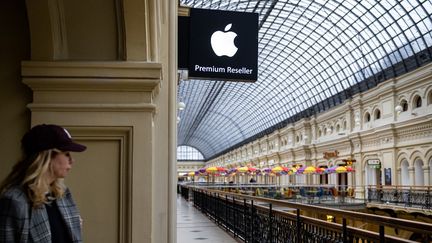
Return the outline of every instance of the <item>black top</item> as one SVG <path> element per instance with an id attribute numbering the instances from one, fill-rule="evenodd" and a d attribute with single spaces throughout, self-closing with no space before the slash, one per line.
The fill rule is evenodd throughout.
<path id="1" fill-rule="evenodd" d="M 58 206 L 55 200 L 50 203 L 45 205 L 47 212 L 50 226 L 52 243 L 72 243 L 71 237 L 69 233 L 62 215 L 61 214 L 58 208 Z"/>

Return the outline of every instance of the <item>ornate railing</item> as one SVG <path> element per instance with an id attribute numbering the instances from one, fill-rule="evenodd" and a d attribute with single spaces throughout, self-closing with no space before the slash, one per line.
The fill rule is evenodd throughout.
<path id="1" fill-rule="evenodd" d="M 302 242 L 416 242 L 384 234 L 385 230 L 392 228 L 399 232 L 405 231 L 404 236 L 408 231 L 421 236 L 423 242 L 429 242 L 432 238 L 432 224 L 404 220 L 381 216 L 315 206 L 297 203 L 291 203 L 279 200 L 242 195 L 213 190 L 206 190 L 193 188 L 194 205 L 218 224 L 233 234 L 233 236 L 245 242 L 259 243 Z M 319 215 L 332 215 L 339 218 L 340 223 L 331 222 L 306 216 L 301 214 L 302 210 Z M 372 225 L 376 225 L 377 232 L 365 230 L 348 225 L 346 221 Z M 286 210 L 274 209 L 275 206 L 283 206 Z"/>
<path id="2" fill-rule="evenodd" d="M 389 207 L 396 206 L 402 206 L 406 208 L 411 208 L 415 210 L 428 211 L 432 211 L 432 187 L 424 186 L 346 186 L 324 185 L 270 185 L 264 184 L 251 183 L 247 184 L 238 184 L 234 185 L 220 184 L 191 185 L 202 188 L 222 190 L 223 191 L 236 192 L 241 194 L 257 196 L 276 199 L 283 199 L 293 202 L 303 202 L 316 205 L 321 204 L 325 204 L 329 207 L 331 202 L 336 206 L 356 206 L 352 203 L 367 203 L 388 205 Z M 347 198 L 350 199 L 348 204 L 344 204 Z"/>
<path id="3" fill-rule="evenodd" d="M 368 202 L 385 203 L 389 203 L 399 205 L 406 207 L 415 207 L 428 210 L 432 209 L 431 201 L 432 191 L 432 187 L 419 187 L 411 186 L 413 187 L 403 186 L 367 186 L 367 196 Z"/>
<path id="4" fill-rule="evenodd" d="M 189 187 L 185 186 L 178 185 L 179 189 L 181 195 L 184 199 L 189 200 Z"/>

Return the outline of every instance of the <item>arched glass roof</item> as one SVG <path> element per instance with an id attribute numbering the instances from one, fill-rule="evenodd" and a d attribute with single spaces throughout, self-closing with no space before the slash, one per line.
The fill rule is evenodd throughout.
<path id="1" fill-rule="evenodd" d="M 178 147 L 177 148 L 177 159 L 178 161 L 185 160 L 198 160 L 203 161 L 204 159 L 202 153 L 195 148 L 188 146 L 180 146 Z"/>
<path id="2" fill-rule="evenodd" d="M 259 13 L 259 26 L 258 81 L 254 83 L 240 83 L 221 81 L 197 80 L 181 80 L 178 91 L 179 98 L 186 103 L 186 108 L 179 113 L 181 120 L 178 125 L 178 144 L 191 146 L 199 149 L 203 154 L 205 159 L 211 159 L 236 147 L 247 143 L 299 119 L 318 113 L 341 103 L 355 94 L 376 86 L 380 82 L 413 70 L 431 61 L 432 45 L 432 0 L 316 0 L 180 0 L 180 5 L 196 8 L 251 12 Z"/>

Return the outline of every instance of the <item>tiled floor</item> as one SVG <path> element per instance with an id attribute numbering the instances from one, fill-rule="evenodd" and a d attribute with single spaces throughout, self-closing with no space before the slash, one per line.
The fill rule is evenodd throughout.
<path id="1" fill-rule="evenodd" d="M 192 202 L 188 202 L 184 199 L 178 195 L 177 200 L 177 243 L 191 243 L 195 242 L 216 243 L 237 243 L 242 241 L 237 241 L 230 236 L 227 232 L 220 228 L 212 221 L 211 221 L 193 206 Z"/>

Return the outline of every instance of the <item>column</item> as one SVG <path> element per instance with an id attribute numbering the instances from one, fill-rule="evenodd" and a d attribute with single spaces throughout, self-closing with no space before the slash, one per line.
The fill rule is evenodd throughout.
<path id="1" fill-rule="evenodd" d="M 423 165 L 424 180 L 424 184 L 425 186 L 429 186 L 430 176 L 430 169 L 428 165 L 424 166 Z"/>
<path id="2" fill-rule="evenodd" d="M 409 168 L 408 166 L 409 178 L 411 187 L 412 186 L 416 185 L 415 184 L 415 173 L 414 169 L 415 171 L 414 167 L 410 166 Z"/>
<path id="3" fill-rule="evenodd" d="M 158 207 L 152 203 L 152 195 L 156 193 L 154 181 L 157 176 L 154 157 L 156 156 L 153 143 L 156 132 L 153 125 L 155 112 L 157 107 L 152 100 L 161 79 L 161 65 L 156 63 L 132 62 L 42 62 L 30 61 L 22 63 L 23 82 L 33 90 L 33 103 L 28 105 L 31 111 L 31 121 L 32 125 L 44 123 L 58 124 L 67 127 L 75 138 L 88 146 L 88 150 L 84 153 L 77 155 L 77 162 L 73 172 L 66 182 L 75 193 L 77 203 L 87 224 L 83 239 L 90 242 L 101 240 L 105 242 L 115 242 L 117 238 L 126 243 L 132 237 L 145 239 L 145 234 L 151 235 L 152 217 L 147 217 Z M 96 209 L 91 205 L 105 205 Z M 134 231 L 139 226 L 139 233 Z M 91 183 L 91 187 L 86 186 Z"/>

